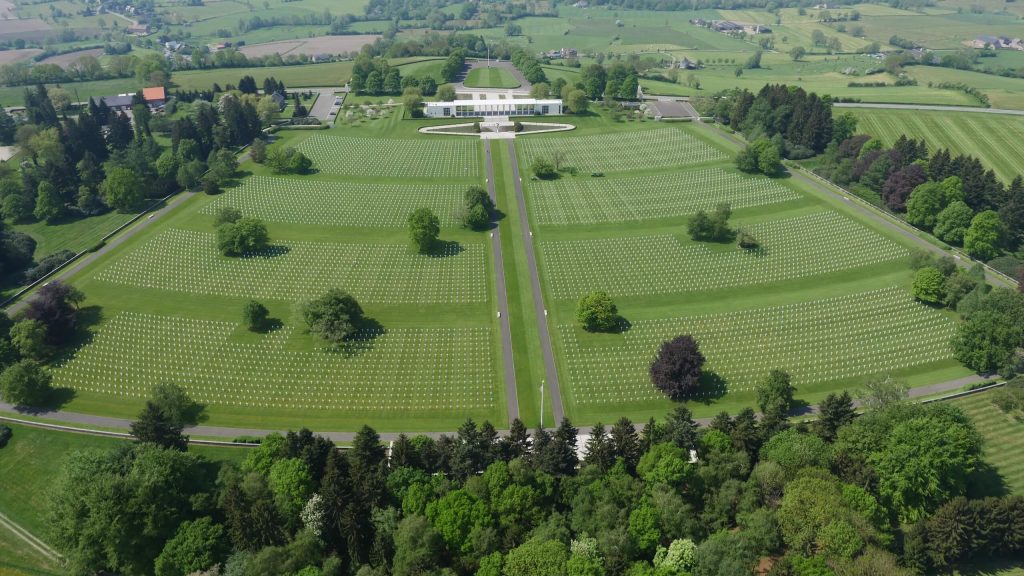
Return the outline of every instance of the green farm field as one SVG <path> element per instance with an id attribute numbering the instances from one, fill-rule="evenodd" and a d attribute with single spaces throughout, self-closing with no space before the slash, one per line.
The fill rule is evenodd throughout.
<path id="1" fill-rule="evenodd" d="M 955 325 L 952 315 L 916 303 L 910 294 L 909 248 L 897 234 L 861 219 L 845 205 L 792 178 L 770 179 L 739 174 L 729 162 L 732 150 L 709 129 L 699 125 L 664 126 L 637 122 L 615 125 L 602 117 L 587 121 L 578 134 L 532 136 L 516 140 L 520 167 L 557 150 L 568 151 L 564 164 L 578 169 L 578 174 L 550 182 L 524 181 L 543 280 L 567 413 L 580 425 L 612 420 L 624 414 L 641 420 L 671 409 L 672 403 L 652 387 L 646 371 L 660 343 L 679 334 L 693 334 L 702 345 L 710 375 L 689 402 L 695 414 L 704 416 L 753 404 L 755 383 L 773 366 L 791 371 L 800 399 L 812 403 L 834 390 L 859 386 L 869 377 L 888 373 L 914 385 L 944 381 L 968 374 L 953 358 L 948 342 Z M 733 206 L 733 226 L 751 232 L 762 244 L 756 251 L 741 251 L 734 244 L 694 243 L 686 233 L 686 221 L 697 209 L 710 209 L 720 201 Z M 575 300 L 591 290 L 605 290 L 613 297 L 626 323 L 618 334 L 596 334 L 580 330 L 574 319 Z M 591 171 L 608 171 L 603 177 L 591 177 Z"/>
<path id="2" fill-rule="evenodd" d="M 1024 423 L 1017 417 L 1005 414 L 992 404 L 992 394 L 988 391 L 949 401 L 970 415 L 984 439 L 984 459 L 995 468 L 1010 493 L 1019 495 L 1024 493 L 1024 455 L 1019 447 L 1024 431 Z"/>
<path id="3" fill-rule="evenodd" d="M 1017 145 L 1024 137 L 1024 116 L 980 113 L 908 110 L 858 109 L 852 108 L 842 110 L 852 112 L 858 119 L 858 132 L 869 134 L 882 140 L 887 145 L 891 145 L 901 134 L 913 138 L 923 138 L 932 150 L 945 147 L 955 154 L 967 154 L 977 157 L 994 170 L 999 177 L 1006 182 L 1021 174 L 1024 163 L 1024 149 Z"/>
<path id="4" fill-rule="evenodd" d="M 515 79 L 511 73 L 504 69 L 500 68 L 474 68 L 468 75 L 464 83 L 468 88 L 516 88 L 520 86 L 519 82 Z"/>
<path id="5" fill-rule="evenodd" d="M 102 257 L 72 280 L 87 293 L 91 338 L 55 364 L 55 384 L 76 390 L 66 409 L 131 417 L 155 383 L 167 380 L 178 382 L 209 407 L 210 424 L 230 426 L 293 427 L 304 425 L 322 430 L 353 429 L 366 422 L 382 430 L 452 430 L 468 416 L 504 425 L 504 392 L 498 385 L 500 365 L 493 309 L 493 267 L 486 235 L 456 226 L 456 213 L 466 186 L 482 183 L 482 149 L 478 140 L 428 140 L 415 131 L 420 122 L 403 122 L 397 114 L 367 124 L 316 132 L 283 132 L 278 145 L 295 145 L 312 155 L 317 173 L 305 176 L 274 176 L 261 166 L 245 163 L 240 184 L 215 197 L 196 194 L 171 215 Z M 342 350 L 332 351 L 306 332 L 297 305 L 336 286 L 351 291 L 371 320 Z M 212 221 L 218 207 L 234 206 L 267 222 L 273 244 L 266 251 L 239 258 L 222 257 L 215 249 Z M 441 245 L 430 255 L 417 254 L 408 243 L 405 218 L 421 205 L 434 208 L 442 219 Z M 241 326 L 241 307 L 250 298 L 264 303 L 279 326 L 264 333 L 249 332 Z"/>

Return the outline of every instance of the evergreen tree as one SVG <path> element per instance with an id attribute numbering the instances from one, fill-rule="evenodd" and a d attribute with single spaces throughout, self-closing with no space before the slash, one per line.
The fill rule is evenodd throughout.
<path id="1" fill-rule="evenodd" d="M 606 433 L 605 426 L 601 423 L 595 424 L 585 445 L 584 454 L 584 463 L 588 465 L 596 465 L 600 470 L 605 471 L 609 470 L 614 463 L 615 459 L 614 449 Z"/>
<path id="2" fill-rule="evenodd" d="M 187 451 L 188 437 L 182 434 L 183 426 L 177 424 L 154 402 L 147 400 L 145 407 L 134 422 L 130 426 L 131 434 L 141 442 L 152 443 L 164 448 L 172 448 L 183 451 Z"/>
<path id="3" fill-rule="evenodd" d="M 838 429 L 853 421 L 856 414 L 850 394 L 844 390 L 841 394 L 831 393 L 819 404 L 818 417 L 813 427 L 816 434 L 827 442 L 833 442 L 836 438 Z"/>

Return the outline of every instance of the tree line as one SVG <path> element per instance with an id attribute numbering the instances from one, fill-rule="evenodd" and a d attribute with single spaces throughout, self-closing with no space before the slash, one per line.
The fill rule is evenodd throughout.
<path id="1" fill-rule="evenodd" d="M 201 188 L 208 193 L 218 193 L 222 184 L 236 174 L 235 148 L 253 141 L 278 112 L 272 99 L 251 94 L 222 93 L 216 105 L 201 99 L 189 104 L 189 113 L 173 120 L 151 112 L 140 93 L 135 95 L 132 116 L 110 109 L 103 100 L 93 100 L 74 117 L 56 111 L 45 85 L 25 89 L 25 121 L 16 125 L 14 139 L 27 158 L 20 166 L 5 164 L 0 172 L 0 216 L 12 223 L 39 221 L 55 224 L 113 211 L 131 212 L 140 209 L 147 197 L 160 197 L 179 189 Z M 0 228 L 0 269 L 12 279 L 31 267 L 35 244 L 29 236 Z M 37 277 L 60 262 L 45 257 L 27 277 Z M 167 149 L 156 142 L 158 132 L 171 136 L 171 146 Z"/>
<path id="2" fill-rule="evenodd" d="M 876 194 L 889 210 L 904 215 L 908 222 L 932 233 L 941 240 L 964 248 L 973 257 L 986 261 L 994 259 L 1006 251 L 1015 252 L 1024 242 L 1024 180 L 1018 175 L 1008 187 L 1002 184 L 991 169 L 986 169 L 978 158 L 967 155 L 953 155 L 944 148 L 930 154 L 923 140 L 914 140 L 902 134 L 891 147 L 886 147 L 878 140 L 862 134 L 856 134 L 839 142 L 832 142 L 823 155 L 819 173 L 841 185 L 852 185 Z"/>
<path id="3" fill-rule="evenodd" d="M 792 424 L 784 418 L 758 419 L 752 409 L 716 416 L 708 427 L 698 427 L 686 407 L 677 407 L 660 422 L 652 419 L 640 429 L 624 417 L 609 427 L 597 423 L 580 445 L 579 431 L 566 419 L 554 430 L 529 430 L 517 419 L 503 436 L 490 423 L 467 420 L 456 433 L 437 437 L 399 435 L 387 449 L 374 429 L 363 426 L 346 452 L 308 430 L 268 435 L 238 463 L 215 463 L 188 451 L 184 428 L 202 419 L 202 410 L 178 385 L 159 385 L 131 428 L 138 441 L 107 451 L 76 452 L 69 457 L 45 505 L 49 540 L 66 558 L 72 575 L 103 571 L 156 575 L 213 574 L 389 575 L 578 576 L 735 576 L 757 572 L 781 576 L 912 576 L 976 559 L 1024 552 L 1024 498 L 990 493 L 980 500 L 965 497 L 982 489 L 981 437 L 968 417 L 952 404 L 911 405 L 899 383 L 880 379 L 859 392 L 867 413 L 857 418 L 850 393 L 832 394 L 822 401 L 816 422 Z M 793 393 L 783 372 L 775 371 L 758 390 L 759 404 L 770 413 L 784 405 Z"/>

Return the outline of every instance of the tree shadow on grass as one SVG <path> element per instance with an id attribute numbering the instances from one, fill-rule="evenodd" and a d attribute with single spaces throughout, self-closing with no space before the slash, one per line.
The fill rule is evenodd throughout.
<path id="1" fill-rule="evenodd" d="M 445 258 L 455 256 L 461 254 L 465 249 L 459 242 L 454 241 L 436 240 L 429 251 L 424 254 L 425 255 L 432 258 Z"/>
<path id="2" fill-rule="evenodd" d="M 247 253 L 232 257 L 234 258 L 243 259 L 268 259 L 275 258 L 286 255 L 290 252 L 290 247 L 286 245 L 270 245 L 262 250 L 255 252 Z"/>
<path id="3" fill-rule="evenodd" d="M 725 395 L 727 392 L 726 380 L 713 371 L 706 370 L 702 372 L 697 390 L 687 395 L 685 401 L 698 402 L 707 405 L 711 404 Z"/>
<path id="4" fill-rule="evenodd" d="M 986 462 L 981 461 L 975 471 L 970 474 L 967 479 L 967 497 L 973 499 L 978 499 L 991 496 L 996 497 L 1006 496 L 1009 492 L 1009 489 L 1003 476 L 999 471 Z"/>
<path id="5" fill-rule="evenodd" d="M 355 333 L 336 346 L 329 348 L 329 351 L 339 354 L 347 358 L 357 357 L 362 354 L 372 351 L 375 346 L 377 339 L 387 333 L 387 329 L 376 319 L 363 317 Z"/>

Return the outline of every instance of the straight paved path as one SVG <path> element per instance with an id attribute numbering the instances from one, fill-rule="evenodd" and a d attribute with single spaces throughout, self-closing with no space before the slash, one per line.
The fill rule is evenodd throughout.
<path id="1" fill-rule="evenodd" d="M 525 245 L 533 297 L 535 305 L 535 312 L 544 362 L 546 388 L 550 391 L 552 412 L 555 426 L 564 418 L 564 413 L 560 391 L 557 371 L 548 327 L 547 314 L 540 282 L 533 241 L 517 158 L 513 141 L 509 140 L 507 144 L 510 158 L 512 175 L 518 207 L 523 238 Z"/>
<path id="2" fill-rule="evenodd" d="M 70 424 L 125 430 L 129 429 L 131 421 L 127 419 L 115 418 L 55 410 L 38 410 L 27 413 L 38 418 L 46 418 Z M 200 425 L 187 428 L 184 432 L 189 435 L 229 440 L 239 436 L 264 436 L 273 432 L 285 433 L 287 430 L 279 430 L 207 426 Z M 957 391 L 968 385 L 984 381 L 984 377 L 972 375 L 953 380 L 912 389 L 908 391 L 909 398 L 913 399 Z M 314 432 L 336 442 L 346 443 L 353 441 L 356 432 Z M 14 420 L 21 415 L 12 405 L 0 401 L 0 422 L 9 413 Z M 793 416 L 809 416 L 817 413 L 817 406 L 812 406 L 795 412 Z M 395 440 L 400 433 L 394 432 L 381 432 L 380 436 L 383 441 Z M 453 436 L 455 432 L 423 432 L 424 435 L 436 438 L 442 435 Z M 45 423 L 31 423 L 20 420 L 26 424 L 54 428 L 63 428 L 62 426 Z M 711 417 L 695 419 L 699 425 L 707 425 L 712 421 Z M 591 427 L 582 425 L 579 429 L 581 434 L 589 434 Z M 79 429 L 68 432 L 89 433 L 89 431 Z M 409 436 L 420 432 L 407 432 Z M 637 423 L 637 428 L 641 427 L 643 423 Z M 859 406 L 860 402 L 855 402 L 855 406 Z M 501 430 L 502 435 L 508 430 Z"/>
<path id="3" fill-rule="evenodd" d="M 998 109 L 993 108 L 932 105 L 896 104 L 866 103 L 834 103 L 833 106 L 841 108 L 863 108 L 886 109 L 909 110 L 932 111 L 963 112 L 972 112 L 993 114 L 1016 115 L 1024 115 L 1024 110 Z"/>
<path id="4" fill-rule="evenodd" d="M 519 417 L 519 411 L 509 316 L 501 240 L 499 227 L 495 226 L 490 235 L 495 269 L 497 305 L 502 344 L 503 369 L 507 407 L 507 413 L 510 426 L 512 420 Z M 487 190 L 492 201 L 496 206 L 496 198 L 494 172 L 490 141 L 484 140 L 486 160 Z"/>

